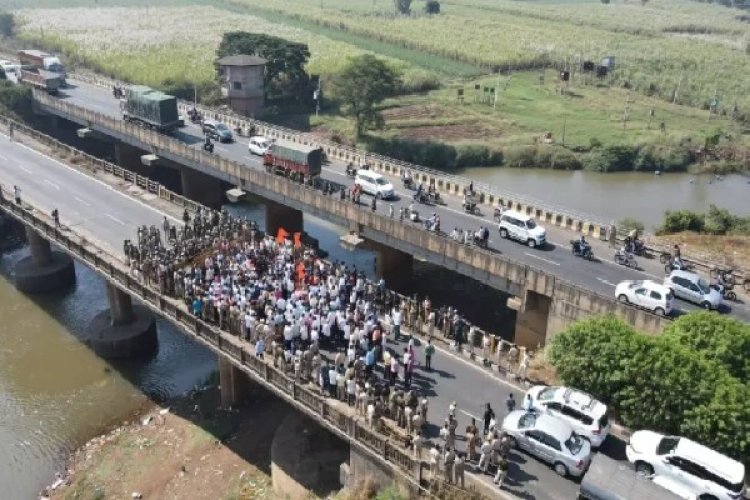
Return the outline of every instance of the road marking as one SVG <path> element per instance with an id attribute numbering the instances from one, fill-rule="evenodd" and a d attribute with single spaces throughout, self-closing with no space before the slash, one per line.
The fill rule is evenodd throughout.
<path id="1" fill-rule="evenodd" d="M 92 206 L 88 203 L 87 202 L 76 196 L 74 196 L 75 199 L 82 204 L 88 207 Z"/>
<path id="2" fill-rule="evenodd" d="M 32 170 L 22 165 L 17 165 L 18 167 L 19 168 L 27 173 L 33 173 Z"/>
<path id="3" fill-rule="evenodd" d="M 538 256 L 528 252 L 525 252 L 525 255 L 556 266 L 560 266 L 561 264 L 559 263 L 543 257 Z"/>
<path id="4" fill-rule="evenodd" d="M 46 179 L 45 178 L 44 182 L 57 190 L 60 190 L 60 186 L 53 182 Z"/>
<path id="5" fill-rule="evenodd" d="M 7 161 L 8 161 L 8 158 L 5 156 L 1 154 L 0 155 L 0 159 Z"/>
<path id="6" fill-rule="evenodd" d="M 124 226 L 126 225 L 124 222 L 117 218 L 109 214 L 105 214 L 105 216 L 114 221 Z"/>
<path id="7" fill-rule="evenodd" d="M 462 409 L 458 409 L 458 411 L 478 421 L 482 420 L 482 419 Z"/>
<path id="8" fill-rule="evenodd" d="M 616 284 L 613 283 L 605 279 L 599 277 L 595 278 L 602 283 L 606 285 L 608 285 L 612 287 L 616 287 Z"/>
<path id="9" fill-rule="evenodd" d="M 111 185 L 102 180 L 94 178 L 66 164 L 55 158 L 40 152 L 24 144 L 15 141 L 14 144 L 44 158 L 56 163 L 69 170 L 91 181 L 99 184 L 111 191 L 156 213 L 163 217 L 165 215 L 170 219 L 176 222 L 181 226 L 183 221 L 152 206 L 134 197 L 120 191 L 116 189 Z M 7 138 L 5 134 L 0 134 L 1 135 Z"/>

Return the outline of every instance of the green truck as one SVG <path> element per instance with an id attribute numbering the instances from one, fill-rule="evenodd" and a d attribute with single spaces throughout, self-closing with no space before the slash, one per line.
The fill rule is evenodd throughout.
<path id="1" fill-rule="evenodd" d="M 322 167 L 323 157 L 323 149 L 317 146 L 306 145 L 284 141 L 275 140 L 265 153 L 263 162 L 266 167 L 267 171 L 296 178 L 307 179 L 320 175 Z"/>
<path id="2" fill-rule="evenodd" d="M 126 98 L 122 105 L 123 111 L 123 120 L 127 122 L 134 122 L 139 123 L 149 128 L 155 129 L 161 132 L 172 133 L 180 124 L 180 120 L 177 107 L 177 99 L 173 96 L 165 94 L 146 86 L 130 86 L 126 92 Z"/>

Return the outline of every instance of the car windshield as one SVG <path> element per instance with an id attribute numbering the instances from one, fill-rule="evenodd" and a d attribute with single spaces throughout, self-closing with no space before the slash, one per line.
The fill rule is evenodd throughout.
<path id="1" fill-rule="evenodd" d="M 698 286 L 703 294 L 709 294 L 710 292 L 710 286 L 708 282 L 704 279 L 700 278 L 697 283 Z"/>
<path id="2" fill-rule="evenodd" d="M 679 437 L 667 436 L 660 441 L 657 447 L 656 451 L 657 455 L 664 455 L 670 453 L 675 450 L 677 446 L 680 439 Z"/>
<path id="3" fill-rule="evenodd" d="M 634 281 L 632 282 L 631 282 L 628 288 L 631 289 L 642 286 L 643 282 L 644 281 Z"/>
<path id="4" fill-rule="evenodd" d="M 376 184 L 381 185 L 385 185 L 389 182 L 383 178 L 378 178 L 375 180 Z"/>
<path id="5" fill-rule="evenodd" d="M 545 401 L 553 399 L 558 389 L 557 387 L 548 387 L 539 392 L 537 399 L 541 401 Z"/>
<path id="6" fill-rule="evenodd" d="M 530 229 L 534 229 L 536 226 L 535 222 L 531 220 L 528 220 L 526 223 L 527 228 Z"/>
<path id="7" fill-rule="evenodd" d="M 519 423 L 518 425 L 520 429 L 528 428 L 533 427 L 536 422 L 537 418 L 537 413 L 526 413 L 519 418 Z"/>
<path id="8" fill-rule="evenodd" d="M 216 125 L 217 130 L 219 130 L 223 131 L 228 130 L 227 126 L 222 123 L 220 123 Z"/>
<path id="9" fill-rule="evenodd" d="M 583 437 L 575 433 L 571 433 L 571 436 L 565 441 L 565 445 L 567 449 L 572 453 L 570 454 L 576 455 L 580 452 L 583 446 L 584 441 Z"/>

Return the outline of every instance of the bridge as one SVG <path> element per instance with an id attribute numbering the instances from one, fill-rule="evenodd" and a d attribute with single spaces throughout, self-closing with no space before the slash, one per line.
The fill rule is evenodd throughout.
<path id="1" fill-rule="evenodd" d="M 574 321 L 591 314 L 616 313 L 644 332 L 658 332 L 666 320 L 614 300 L 613 286 L 624 279 L 661 279 L 658 263 L 639 271 L 618 267 L 610 262 L 613 250 L 605 245 L 594 246 L 603 263 L 586 262 L 572 256 L 566 242 L 574 233 L 554 226 L 547 228 L 549 237 L 554 243 L 542 251 L 502 241 L 494 230 L 488 250 L 465 246 L 427 231 L 411 223 L 388 217 L 388 203 L 380 202 L 376 212 L 323 193 L 319 190 L 267 174 L 242 143 L 217 144 L 215 155 L 201 151 L 202 137 L 199 127 L 189 125 L 171 138 L 122 121 L 119 117 L 119 105 L 106 88 L 77 81 L 59 99 L 35 92 L 36 107 L 41 111 L 83 126 L 87 132 L 115 141 L 120 165 L 141 164 L 142 157 L 148 157 L 152 168 L 178 168 L 182 177 L 183 195 L 215 206 L 221 198 L 225 184 L 260 196 L 269 202 L 267 228 L 271 231 L 280 226 L 296 231 L 302 229 L 304 212 L 339 224 L 369 241 L 379 252 L 379 273 L 387 277 L 402 273 L 414 255 L 486 283 L 513 296 L 509 304 L 518 310 L 516 336 L 519 343 L 535 347 Z M 446 194 L 446 204 L 426 208 L 439 214 L 444 228 L 476 228 L 481 224 L 492 226 L 491 217 L 479 217 L 463 213 L 458 197 Z M 600 237 L 607 236 L 603 226 L 545 212 L 541 218 Z M 333 160 L 324 169 L 323 179 L 335 184 L 347 182 L 343 171 L 347 159 L 335 158 L 345 153 L 335 152 Z M 410 193 L 398 188 L 396 206 L 409 204 Z M 440 181 L 443 191 L 456 194 L 464 187 Z M 732 311 L 743 319 L 750 319 L 750 311 L 738 304 Z M 398 169 L 385 165 L 382 169 L 397 183 Z M 692 306 L 681 304 L 680 309 L 691 310 Z M 485 199 L 500 200 L 487 193 Z"/>

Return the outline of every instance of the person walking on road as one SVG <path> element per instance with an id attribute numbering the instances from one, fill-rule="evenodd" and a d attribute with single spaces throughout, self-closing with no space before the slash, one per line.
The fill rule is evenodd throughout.
<path id="1" fill-rule="evenodd" d="M 51 214 L 53 218 L 55 225 L 56 228 L 60 228 L 61 226 L 59 218 L 59 212 L 57 208 L 53 209 L 53 210 Z"/>
<path id="2" fill-rule="evenodd" d="M 431 340 L 428 339 L 428 342 L 426 346 L 424 351 L 425 355 L 425 369 L 428 371 L 432 371 L 432 357 L 435 351 L 435 347 L 432 345 Z"/>
<path id="3" fill-rule="evenodd" d="M 402 319 L 401 312 L 398 306 L 397 306 L 392 309 L 391 315 L 392 329 L 394 340 L 394 342 L 398 342 L 400 338 L 400 330 Z"/>
<path id="4" fill-rule="evenodd" d="M 514 411 L 516 407 L 516 401 L 514 398 L 513 393 L 509 393 L 508 397 L 506 401 L 507 412 L 510 413 Z"/>
<path id="5" fill-rule="evenodd" d="M 451 483 L 453 482 L 454 465 L 456 457 L 455 453 L 451 447 L 447 447 L 444 456 L 444 478 L 446 482 Z"/>
<path id="6" fill-rule="evenodd" d="M 13 187 L 15 203 L 19 205 L 21 205 L 21 188 L 16 185 L 13 186 Z"/>
<path id="7" fill-rule="evenodd" d="M 475 420 L 472 416 L 470 425 L 466 427 L 467 455 L 467 460 L 473 460 L 476 454 L 476 442 L 478 430 Z"/>
<path id="8" fill-rule="evenodd" d="M 493 411 L 489 402 L 488 401 L 484 414 L 484 435 L 488 435 L 487 434 L 490 428 L 490 423 L 495 417 L 494 411 Z"/>
<path id="9" fill-rule="evenodd" d="M 434 445 L 430 452 L 430 464 L 431 478 L 436 478 L 439 472 L 439 461 L 440 453 L 437 445 Z"/>

